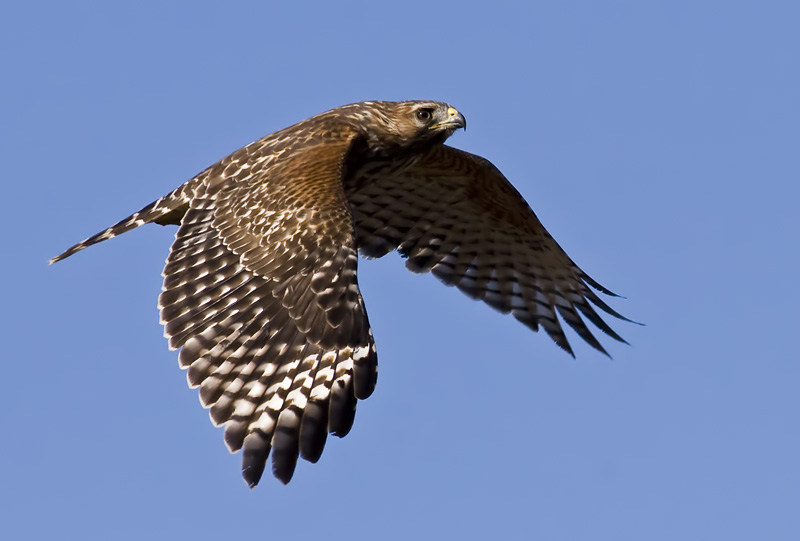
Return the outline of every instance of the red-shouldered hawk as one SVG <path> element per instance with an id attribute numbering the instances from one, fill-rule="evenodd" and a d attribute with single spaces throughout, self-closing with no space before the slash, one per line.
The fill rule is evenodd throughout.
<path id="1" fill-rule="evenodd" d="M 541 326 L 556 343 L 572 355 L 557 314 L 594 348 L 606 352 L 584 323 L 580 314 L 614 339 L 625 342 L 597 315 L 590 302 L 612 316 L 628 321 L 604 303 L 589 287 L 614 295 L 585 274 L 554 241 L 520 195 L 489 161 L 443 144 L 456 129 L 467 127 L 464 117 L 450 105 L 431 101 L 357 103 L 336 108 L 264 137 L 231 154 L 159 200 L 54 258 L 51 263 L 146 223 L 180 225 L 165 268 L 163 290 L 159 298 L 160 317 L 171 349 L 180 349 L 179 362 L 215 425 L 224 425 L 224 439 L 231 452 L 243 450 L 242 475 L 251 488 L 259 482 L 271 452 L 273 475 L 288 484 L 299 456 L 313 463 L 320 458 L 328 433 L 344 437 L 352 427 L 357 400 L 369 397 L 377 381 L 377 356 L 357 278 L 357 253 L 377 258 L 397 249 L 412 272 L 433 272 L 440 280 L 537 330 Z"/>

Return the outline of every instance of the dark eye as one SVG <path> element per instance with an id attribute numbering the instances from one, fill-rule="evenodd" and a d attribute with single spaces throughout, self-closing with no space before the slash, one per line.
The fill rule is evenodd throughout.
<path id="1" fill-rule="evenodd" d="M 426 109 L 421 109 L 416 112 L 416 116 L 418 120 L 425 122 L 429 121 L 432 117 L 432 110 L 430 109 L 424 108 Z"/>

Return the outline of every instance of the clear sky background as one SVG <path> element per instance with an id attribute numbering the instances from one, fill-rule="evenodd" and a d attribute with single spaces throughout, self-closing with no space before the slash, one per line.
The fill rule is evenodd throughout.
<path id="1" fill-rule="evenodd" d="M 7 539 L 295 539 L 800 540 L 800 356 L 797 349 L 800 260 L 800 64 L 800 4 L 789 1 L 630 1 L 498 2 L 18 2 L 5 4 L 0 15 L 2 206 L 2 391 L 0 395 L 0 537 Z M 595 279 L 624 296 L 611 305 L 646 327 L 615 323 L 631 347 L 604 340 L 614 360 L 602 356 L 570 334 L 578 359 L 563 354 L 549 339 L 426 276 L 411 275 L 396 255 L 360 264 L 360 280 L 376 338 L 381 368 L 377 391 L 360 405 L 353 432 L 344 439 L 331 438 L 319 464 L 300 463 L 292 484 L 284 487 L 267 475 L 253 492 L 240 480 L 240 456 L 230 456 L 163 340 L 156 309 L 162 269 L 175 229 L 146 226 L 49 268 L 47 259 L 161 196 L 241 145 L 314 114 L 354 100 L 417 98 L 445 100 L 463 112 L 470 124 L 449 143 L 489 158 L 511 179 L 561 245 Z"/>

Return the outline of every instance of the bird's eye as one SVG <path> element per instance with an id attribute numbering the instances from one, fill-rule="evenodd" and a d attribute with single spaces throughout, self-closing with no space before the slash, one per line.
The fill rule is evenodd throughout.
<path id="1" fill-rule="evenodd" d="M 432 110 L 430 109 L 424 108 L 426 109 L 421 109 L 416 112 L 416 116 L 418 120 L 425 122 L 429 121 L 432 117 Z"/>

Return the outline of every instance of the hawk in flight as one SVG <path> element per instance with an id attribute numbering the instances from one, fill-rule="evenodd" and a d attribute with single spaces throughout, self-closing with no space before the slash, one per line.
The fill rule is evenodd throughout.
<path id="1" fill-rule="evenodd" d="M 558 315 L 594 348 L 606 353 L 580 316 L 617 341 L 624 342 L 591 306 L 626 321 L 592 290 L 614 295 L 585 274 L 552 238 L 517 191 L 490 161 L 443 144 L 457 129 L 466 127 L 465 117 L 448 104 L 430 101 L 376 102 L 350 104 L 323 113 L 262 138 L 232 153 L 167 195 L 52 259 L 52 263 L 146 223 L 179 225 L 163 274 L 164 280 L 159 302 L 160 316 L 171 349 L 180 349 L 179 362 L 215 425 L 224 425 L 224 439 L 231 452 L 242 450 L 242 476 L 251 488 L 259 482 L 271 452 L 273 475 L 285 484 L 291 480 L 299 456 L 313 463 L 320 458 L 328 433 L 342 437 L 352 428 L 357 401 L 371 396 L 377 380 L 377 355 L 357 277 L 358 253 L 374 259 L 397 249 L 412 272 L 431 272 L 442 281 L 518 320 L 536 332 L 540 327 L 562 348 L 572 354 Z"/>

